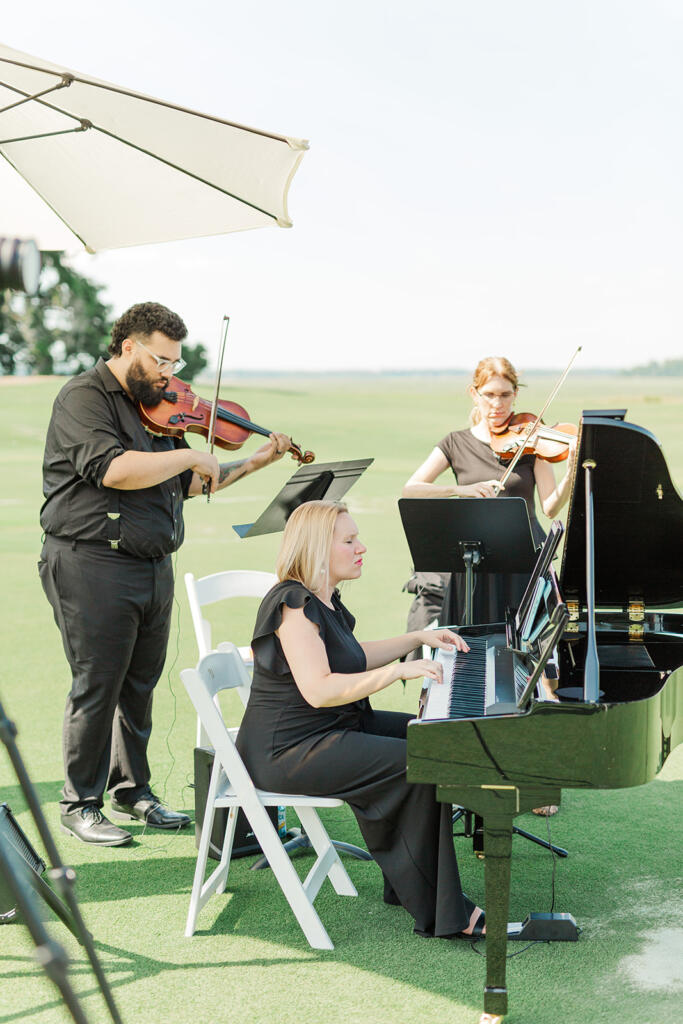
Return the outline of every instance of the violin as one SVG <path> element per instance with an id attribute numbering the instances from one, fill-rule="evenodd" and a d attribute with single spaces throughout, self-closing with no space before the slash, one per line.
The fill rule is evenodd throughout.
<path id="1" fill-rule="evenodd" d="M 200 434 L 222 448 L 230 450 L 239 449 L 253 432 L 268 438 L 273 431 L 251 422 L 247 410 L 238 404 L 227 400 L 218 400 L 213 428 L 213 437 L 209 438 L 213 408 L 213 403 L 194 394 L 189 386 L 175 376 L 170 378 L 168 386 L 159 403 L 154 406 L 137 405 L 142 424 L 152 433 L 181 437 L 187 432 Z M 308 464 L 314 462 L 315 454 L 310 451 L 304 451 L 293 441 L 288 450 L 299 463 Z"/>
<path id="2" fill-rule="evenodd" d="M 578 428 L 572 423 L 556 423 L 550 428 L 540 421 L 535 429 L 531 431 L 531 426 L 538 418 L 532 413 L 513 414 L 497 431 L 491 431 L 490 445 L 493 451 L 503 460 L 513 459 L 522 448 L 520 456 L 530 454 L 552 463 L 567 459 L 571 442 L 578 434 Z"/>

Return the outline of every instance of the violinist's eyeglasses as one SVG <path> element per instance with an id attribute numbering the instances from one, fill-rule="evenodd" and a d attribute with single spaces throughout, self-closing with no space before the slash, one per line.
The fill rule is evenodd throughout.
<path id="1" fill-rule="evenodd" d="M 135 339 L 136 343 L 146 351 L 154 360 L 158 369 L 162 372 L 170 368 L 174 374 L 180 372 L 187 364 L 184 359 L 172 360 L 166 359 L 158 356 L 153 352 L 142 342 L 138 339 Z"/>
<path id="2" fill-rule="evenodd" d="M 475 388 L 477 395 L 491 405 L 497 398 L 503 401 L 509 401 L 514 398 L 515 392 L 511 390 L 498 393 L 486 392 L 482 392 Z"/>

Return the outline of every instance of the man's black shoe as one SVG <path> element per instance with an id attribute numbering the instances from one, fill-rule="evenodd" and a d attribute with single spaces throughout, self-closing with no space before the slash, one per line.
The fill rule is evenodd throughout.
<path id="1" fill-rule="evenodd" d="M 102 846 L 115 846 L 127 844 L 133 838 L 130 833 L 112 823 L 104 816 L 96 805 L 90 804 L 61 815 L 61 830 L 75 837 L 84 842 Z"/>
<path id="2" fill-rule="evenodd" d="M 175 830 L 183 828 L 190 824 L 190 817 L 183 813 L 173 811 L 165 807 L 152 792 L 144 795 L 132 804 L 125 804 L 117 802 L 115 798 L 111 799 L 112 816 L 119 820 L 139 820 L 152 828 Z"/>

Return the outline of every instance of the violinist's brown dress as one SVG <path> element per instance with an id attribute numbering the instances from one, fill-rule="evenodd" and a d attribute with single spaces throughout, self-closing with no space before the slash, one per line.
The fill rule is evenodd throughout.
<path id="1" fill-rule="evenodd" d="M 500 479 L 506 467 L 492 450 L 489 444 L 475 437 L 469 429 L 451 432 L 439 442 L 438 446 L 447 460 L 459 485 L 472 484 L 491 479 Z M 503 622 L 506 607 L 517 607 L 522 596 L 528 580 L 527 574 L 476 574 L 473 598 L 473 623 Z M 544 533 L 536 517 L 534 500 L 535 492 L 534 465 L 536 456 L 526 455 L 521 457 L 507 482 L 500 497 L 523 497 L 527 504 L 531 528 L 535 544 L 540 545 L 544 538 Z M 465 572 L 453 574 L 446 592 L 440 622 L 445 625 L 462 623 L 464 615 Z"/>

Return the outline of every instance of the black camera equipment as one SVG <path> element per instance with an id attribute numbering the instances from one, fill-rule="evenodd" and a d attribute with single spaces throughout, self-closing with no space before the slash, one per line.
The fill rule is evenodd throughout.
<path id="1" fill-rule="evenodd" d="M 35 241 L 4 237 L 0 236 L 0 290 L 9 288 L 32 295 L 37 291 L 41 267 L 41 257 Z"/>
<path id="2" fill-rule="evenodd" d="M 43 924 L 36 901 L 36 894 L 44 900 L 59 916 L 85 948 L 98 983 L 114 1024 L 123 1024 L 95 950 L 92 936 L 86 928 L 74 893 L 75 871 L 63 865 L 39 803 L 38 797 L 16 743 L 17 728 L 6 715 L 0 702 L 0 740 L 6 748 L 22 792 L 28 806 L 52 867 L 46 874 L 59 892 L 60 900 L 40 876 L 39 866 L 33 866 L 14 829 L 0 833 L 0 875 L 9 891 L 10 900 L 25 923 L 35 944 L 37 958 L 48 976 L 60 990 L 65 1004 L 77 1024 L 89 1024 L 67 976 L 68 958 L 64 949 L 50 937 Z"/>

